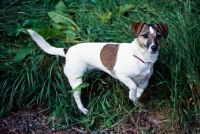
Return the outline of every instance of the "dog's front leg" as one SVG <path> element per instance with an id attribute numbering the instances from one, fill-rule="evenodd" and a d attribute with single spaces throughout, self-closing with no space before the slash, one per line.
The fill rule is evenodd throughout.
<path id="1" fill-rule="evenodd" d="M 145 79 L 141 80 L 143 81 L 139 83 L 137 89 L 137 99 L 141 97 L 143 93 L 149 82 L 150 76 L 152 75 L 148 75 Z"/>
<path id="2" fill-rule="evenodd" d="M 128 87 L 130 91 L 129 92 L 129 97 L 134 103 L 135 105 L 137 102 L 137 86 L 133 80 L 131 78 L 124 75 L 117 75 L 118 79 Z"/>

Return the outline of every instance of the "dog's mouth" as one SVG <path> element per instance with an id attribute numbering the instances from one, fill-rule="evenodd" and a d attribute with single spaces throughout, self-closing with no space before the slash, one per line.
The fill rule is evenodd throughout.
<path id="1" fill-rule="evenodd" d="M 155 54 L 159 51 L 151 51 L 151 54 Z"/>

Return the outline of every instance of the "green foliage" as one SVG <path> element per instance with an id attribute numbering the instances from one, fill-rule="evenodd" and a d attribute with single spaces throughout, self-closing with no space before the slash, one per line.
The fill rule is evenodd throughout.
<path id="1" fill-rule="evenodd" d="M 30 43 L 26 46 L 21 47 L 14 59 L 14 61 L 19 61 L 23 60 L 26 56 L 31 54 L 32 52 L 32 51 L 36 50 L 32 47 L 36 46 L 32 43 Z"/>
<path id="2" fill-rule="evenodd" d="M 67 37 L 72 37 L 70 38 L 74 39 L 76 35 L 75 30 L 75 29 L 80 30 L 80 28 L 69 18 L 72 18 L 68 15 L 66 6 L 64 4 L 61 0 L 58 4 L 56 4 L 53 11 L 48 12 L 48 14 L 51 19 L 53 23 L 52 24 L 53 28 L 57 29 L 57 30 L 61 31 L 66 34 Z"/>
<path id="3" fill-rule="evenodd" d="M 146 0 L 140 1 L 108 1 L 104 0 L 100 1 L 95 0 L 81 1 L 36 1 L 10 0 L 12 1 L 1 1 L 0 4 L 0 61 L 1 74 L 0 79 L 0 100 L 0 112 L 2 117 L 15 108 L 27 106 L 37 101 L 38 106 L 45 107 L 44 111 L 50 114 L 54 123 L 57 128 L 66 128 L 74 123 L 82 125 L 91 130 L 96 130 L 100 125 L 106 128 L 111 128 L 117 124 L 125 123 L 129 117 L 136 122 L 139 118 L 140 113 L 145 112 L 150 113 L 156 111 L 161 113 L 165 112 L 169 114 L 162 116 L 169 122 L 165 123 L 165 131 L 170 133 L 181 128 L 181 131 L 187 133 L 195 133 L 200 121 L 200 65 L 198 45 L 200 44 L 200 17 L 199 2 L 186 0 L 182 1 L 150 1 Z M 84 84 L 72 91 L 62 69 L 64 64 L 64 59 L 54 56 L 50 56 L 41 51 L 35 44 L 25 30 L 30 28 L 35 30 L 54 46 L 63 47 L 69 47 L 80 42 L 131 42 L 133 39 L 130 28 L 131 23 L 140 21 L 150 23 L 156 23 L 161 22 L 169 24 L 169 34 L 166 40 L 162 43 L 159 59 L 156 63 L 154 74 L 147 90 L 141 99 L 141 103 L 147 108 L 135 107 L 128 98 L 128 89 L 118 81 L 101 72 L 89 72 L 83 76 L 84 82 L 90 84 Z M 83 87 L 82 99 L 85 106 L 90 110 L 87 116 L 80 113 L 73 99 L 72 92 Z M 151 90 L 156 93 L 150 95 Z M 61 124 L 64 120 L 65 124 Z"/>
<path id="4" fill-rule="evenodd" d="M 72 93 L 76 91 L 78 91 L 89 86 L 89 84 L 88 83 L 85 83 L 81 84 L 77 87 L 74 89 L 73 89 L 70 91 L 68 92 L 72 92 Z"/>

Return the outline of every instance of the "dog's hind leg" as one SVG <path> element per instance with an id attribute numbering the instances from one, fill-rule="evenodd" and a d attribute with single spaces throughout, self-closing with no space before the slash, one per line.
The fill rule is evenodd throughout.
<path id="1" fill-rule="evenodd" d="M 85 114 L 89 113 L 88 112 L 88 111 L 83 105 L 81 101 L 81 89 L 79 90 L 74 92 L 73 95 L 73 96 L 78 107 L 80 111 L 81 111 Z M 72 81 L 74 82 L 70 82 L 72 89 L 74 89 L 80 85 L 81 83 L 82 85 L 82 78 L 76 78 Z M 69 81 L 71 81 L 70 79 Z"/>
<path id="2" fill-rule="evenodd" d="M 83 75 L 84 71 L 85 70 L 80 71 L 79 69 L 79 71 L 75 70 L 75 71 L 70 69 L 66 66 L 65 65 L 64 72 L 67 77 L 72 88 L 73 89 L 77 88 L 81 83 L 82 85 L 82 78 L 79 78 Z M 88 111 L 83 105 L 81 101 L 81 89 L 79 90 L 74 92 L 73 95 L 73 96 L 78 107 L 80 111 L 84 113 L 85 114 L 89 113 L 88 112 Z"/>
<path id="3" fill-rule="evenodd" d="M 75 91 L 73 95 L 76 103 L 78 107 L 80 110 L 81 111 L 85 114 L 89 113 L 88 112 L 88 111 L 83 105 L 81 101 L 81 90 L 77 91 Z"/>

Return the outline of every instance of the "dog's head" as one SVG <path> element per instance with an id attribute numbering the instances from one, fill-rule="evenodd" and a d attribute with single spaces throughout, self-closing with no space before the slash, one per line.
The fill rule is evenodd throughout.
<path id="1" fill-rule="evenodd" d="M 160 47 L 161 41 L 162 41 L 162 37 L 166 38 L 168 34 L 168 25 L 166 24 L 161 23 L 155 24 L 148 24 L 144 23 L 140 22 L 142 23 L 134 23 L 131 25 L 133 36 L 134 34 L 134 38 L 137 38 L 137 41 L 140 47 L 147 50 L 149 53 L 153 54 L 157 53 Z"/>

